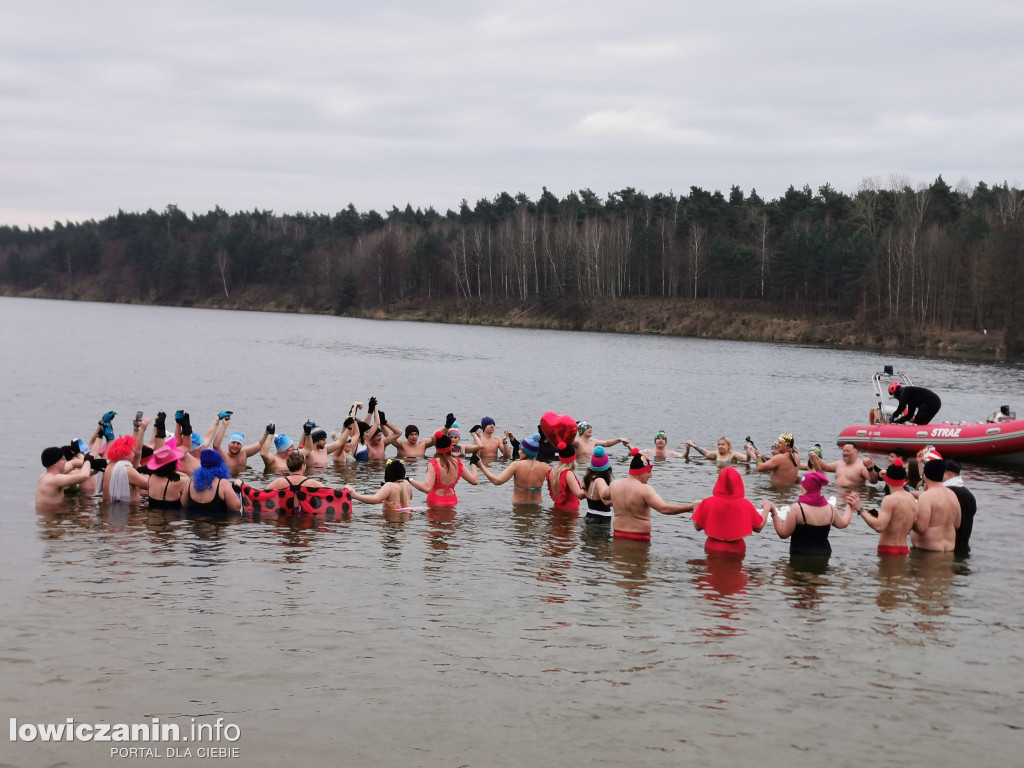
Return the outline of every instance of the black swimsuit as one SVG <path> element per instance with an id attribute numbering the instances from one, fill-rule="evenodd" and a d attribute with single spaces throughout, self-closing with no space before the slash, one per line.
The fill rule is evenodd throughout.
<path id="1" fill-rule="evenodd" d="M 584 523 L 597 524 L 611 524 L 613 516 L 613 508 L 609 505 L 599 498 L 595 499 L 591 497 L 592 493 L 596 486 L 596 481 L 590 488 L 586 498 L 588 507 L 588 511 L 584 519 Z"/>
<path id="2" fill-rule="evenodd" d="M 149 505 L 151 508 L 162 509 L 180 509 L 182 505 L 180 497 L 174 500 L 160 499 L 150 496 L 149 499 Z M 164 490 L 165 496 L 171 479 L 167 478 Z"/>
<path id="3" fill-rule="evenodd" d="M 797 503 L 805 523 L 801 525 L 797 525 L 790 537 L 790 555 L 830 556 L 831 552 L 831 547 L 828 539 L 831 523 L 824 525 L 813 525 L 808 523 L 802 504 Z"/>
<path id="4" fill-rule="evenodd" d="M 195 500 L 191 493 L 192 484 L 189 487 L 189 510 L 206 514 L 225 514 L 229 511 L 226 502 L 219 494 L 219 485 L 222 478 L 218 477 L 216 485 L 214 486 L 215 494 L 211 500 L 206 502 L 202 502 Z"/>

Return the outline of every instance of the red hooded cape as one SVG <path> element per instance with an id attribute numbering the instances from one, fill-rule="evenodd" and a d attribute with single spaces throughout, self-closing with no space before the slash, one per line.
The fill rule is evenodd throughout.
<path id="1" fill-rule="evenodd" d="M 710 538 L 728 541 L 741 539 L 752 534 L 754 528 L 761 525 L 762 517 L 756 508 L 744 495 L 744 486 L 742 478 L 734 467 L 726 466 L 719 475 L 713 491 L 713 496 L 702 500 L 693 514 L 693 518 Z"/>

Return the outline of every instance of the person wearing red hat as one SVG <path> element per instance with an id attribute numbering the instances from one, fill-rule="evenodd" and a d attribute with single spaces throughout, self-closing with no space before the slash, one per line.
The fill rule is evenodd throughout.
<path id="1" fill-rule="evenodd" d="M 426 475 L 422 482 L 411 479 L 409 481 L 414 488 L 427 495 L 426 499 L 428 508 L 437 509 L 451 509 L 457 505 L 458 499 L 454 489 L 458 481 L 464 477 L 471 485 L 478 485 L 479 477 L 476 466 L 472 463 L 467 471 L 461 459 L 452 456 L 453 440 L 440 429 L 434 435 L 435 457 L 429 460 Z"/>
<path id="2" fill-rule="evenodd" d="M 872 529 L 880 533 L 878 554 L 899 556 L 908 555 L 910 551 L 907 545 L 907 539 L 914 524 L 917 502 L 906 489 L 907 473 L 901 459 L 896 459 L 882 475 L 889 489 L 889 493 L 884 497 L 879 510 L 866 510 L 863 506 L 863 500 L 858 492 L 847 493 L 846 500 L 850 508 L 859 514 Z"/>
<path id="3" fill-rule="evenodd" d="M 917 386 L 902 385 L 896 381 L 892 381 L 888 388 L 888 393 L 892 398 L 896 398 L 898 402 L 895 408 L 892 423 L 910 423 L 920 425 L 928 425 L 941 408 L 941 400 L 937 394 L 926 388 Z"/>
<path id="4" fill-rule="evenodd" d="M 768 511 L 759 512 L 753 503 L 746 499 L 742 477 L 734 467 L 728 465 L 720 472 L 711 496 L 697 503 L 692 519 L 695 528 L 706 533 L 705 551 L 709 554 L 717 554 L 742 556 L 745 551 L 745 537 L 762 530 L 767 521 Z"/>
<path id="5" fill-rule="evenodd" d="M 602 499 L 613 506 L 613 536 L 618 539 L 641 541 L 651 541 L 651 509 L 656 510 L 662 514 L 671 515 L 692 511 L 695 504 L 687 503 L 682 504 L 665 502 L 649 483 L 652 472 L 652 464 L 644 454 L 634 447 L 631 452 L 632 457 L 628 476 L 614 480 L 602 493 Z"/>

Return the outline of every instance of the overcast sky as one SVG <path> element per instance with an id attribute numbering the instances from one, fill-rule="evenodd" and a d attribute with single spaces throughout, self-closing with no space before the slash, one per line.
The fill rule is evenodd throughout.
<path id="1" fill-rule="evenodd" d="M 405 2 L 178 0 L 173 3 L 16 0 L 4 4 L 0 27 L 0 224 L 38 227 L 176 205 L 188 214 L 213 209 L 333 213 L 352 203 L 360 210 L 434 206 L 439 212 L 506 191 L 536 200 L 545 186 L 557 196 L 588 187 L 602 197 L 629 186 L 650 194 L 739 188 L 772 200 L 793 187 L 830 185 L 853 194 L 867 177 L 929 185 L 940 173 L 950 186 L 1024 182 L 1024 3 L 1019 0 L 664 0 L 505 0 L 499 3 L 440 0 Z"/>

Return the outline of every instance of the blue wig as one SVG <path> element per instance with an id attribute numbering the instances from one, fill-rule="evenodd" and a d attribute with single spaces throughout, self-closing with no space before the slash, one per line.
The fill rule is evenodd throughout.
<path id="1" fill-rule="evenodd" d="M 201 466 L 193 472 L 192 481 L 197 491 L 204 491 L 212 487 L 214 478 L 231 479 L 231 473 L 219 452 L 211 449 L 206 449 L 200 454 Z"/>

